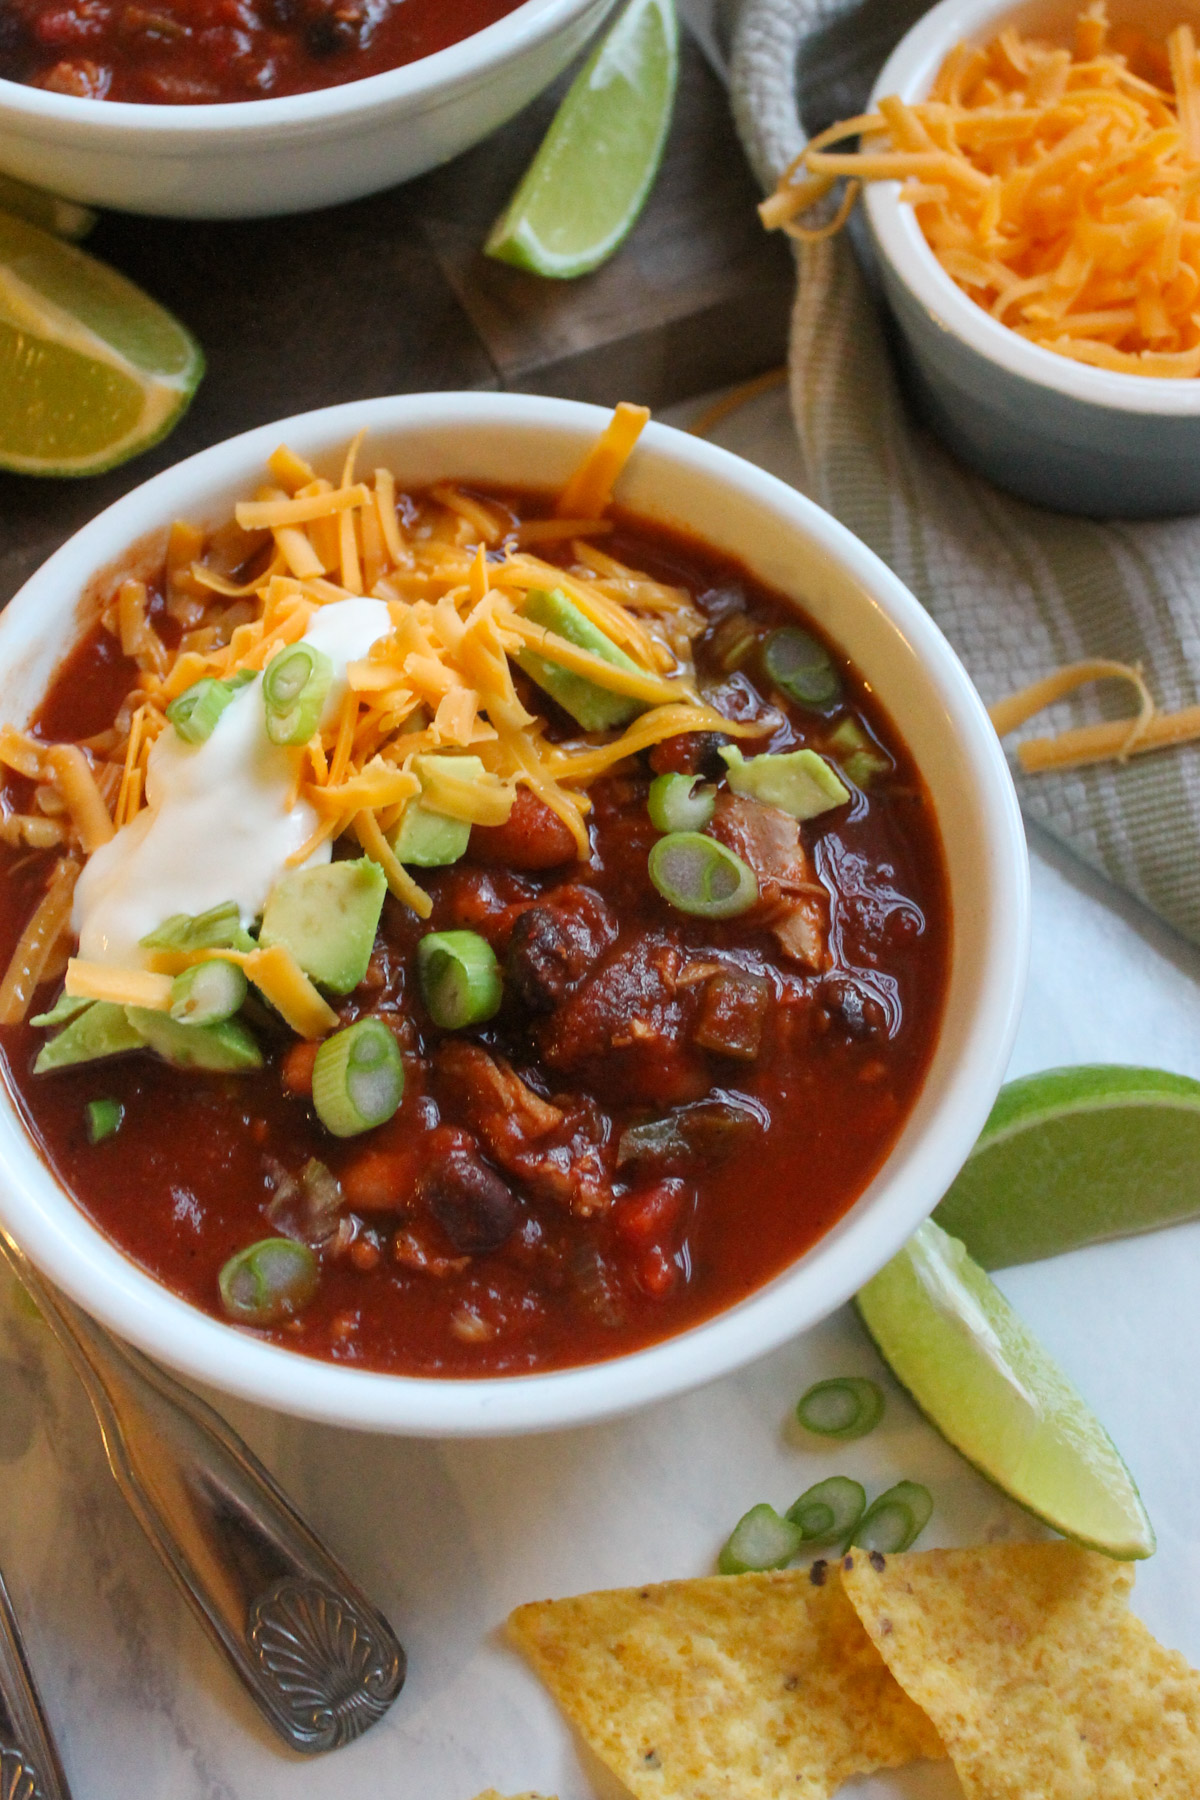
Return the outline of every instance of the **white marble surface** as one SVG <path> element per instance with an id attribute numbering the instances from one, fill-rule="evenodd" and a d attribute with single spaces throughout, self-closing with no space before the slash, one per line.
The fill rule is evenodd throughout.
<path id="1" fill-rule="evenodd" d="M 706 1571 L 732 1520 L 759 1498 L 784 1506 L 812 1481 L 842 1466 L 877 1488 L 905 1475 L 928 1483 L 938 1506 L 924 1542 L 948 1544 L 1028 1531 L 1028 1521 L 959 1460 L 890 1386 L 886 1422 L 864 1442 L 832 1453 L 801 1444 L 786 1426 L 794 1400 L 812 1378 L 857 1370 L 888 1380 L 848 1312 L 736 1377 L 622 1422 L 528 1441 L 444 1444 L 388 1440 L 291 1421 L 240 1405 L 224 1409 L 397 1625 L 410 1655 L 410 1682 L 389 1717 L 355 1746 L 311 1763 L 280 1752 L 192 1622 L 110 1484 L 86 1404 L 42 1328 L 24 1315 L 0 1289 L 0 1554 L 78 1800 L 469 1800 L 480 1788 L 538 1789 L 566 1800 L 615 1800 L 615 1786 L 579 1756 L 553 1708 L 499 1635 L 506 1612 L 521 1599 Z M 1193 1515 L 1200 1484 L 1200 1438 L 1189 1421 L 1200 1368 L 1200 1224 L 1007 1273 L 1002 1284 L 1100 1412 L 1134 1468 L 1159 1532 L 1160 1554 L 1140 1571 L 1135 1604 L 1154 1629 L 1200 1664 L 1200 1538 Z M 1145 1062 L 1200 1076 L 1200 956 L 1040 840 L 1034 844 L 1034 945 L 1030 987 L 1012 1072 L 1078 1061 Z M 787 475 L 790 452 L 782 394 L 775 393 L 726 423 L 722 440 Z M 860 1800 L 949 1800 L 960 1791 L 945 1766 L 923 1766 L 842 1790 Z"/>

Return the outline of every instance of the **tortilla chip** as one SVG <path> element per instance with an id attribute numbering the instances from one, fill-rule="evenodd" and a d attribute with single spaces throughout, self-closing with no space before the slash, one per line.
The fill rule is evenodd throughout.
<path id="1" fill-rule="evenodd" d="M 1128 1610 L 1133 1568 L 1064 1541 L 870 1557 L 859 1550 L 842 1560 L 842 1582 L 864 1625 L 898 1681 L 939 1730 L 968 1800 L 1194 1800 L 1200 1793 L 1200 1679 L 1180 1655 L 1161 1646 Z"/>
<path id="2" fill-rule="evenodd" d="M 866 1637 L 835 1576 L 818 1563 L 816 1580 L 805 1570 L 714 1577 L 588 1595 L 520 1607 L 509 1620 L 511 1635 L 593 1751 L 640 1800 L 824 1800 L 854 1774 L 944 1754 L 931 1726 L 900 1690 Z"/>
<path id="3" fill-rule="evenodd" d="M 542 1796 L 531 1791 L 527 1791 L 521 1794 L 508 1797 L 508 1800 L 551 1800 L 551 1797 Z M 500 1795 L 496 1789 L 489 1789 L 477 1796 L 475 1800 L 505 1800 L 504 1796 Z"/>

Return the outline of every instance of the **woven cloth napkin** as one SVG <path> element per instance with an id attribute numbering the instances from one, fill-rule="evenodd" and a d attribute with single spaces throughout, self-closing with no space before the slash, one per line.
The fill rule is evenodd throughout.
<path id="1" fill-rule="evenodd" d="M 1159 706 L 1172 710 L 1200 700 L 1200 519 L 1102 524 L 1049 513 L 1010 497 L 956 463 L 907 411 L 889 355 L 882 314 L 845 236 L 796 246 L 799 280 L 791 330 L 790 393 L 807 491 L 875 550 L 920 598 L 953 643 L 987 704 L 1073 661 L 1100 656 L 1141 665 Z M 911 0 L 744 0 L 734 27 L 732 81 L 735 118 L 744 146 L 764 190 L 769 190 L 812 133 L 861 109 L 888 51 L 926 6 Z M 1192 939 L 1200 942 L 1200 747 L 1186 747 L 1076 770 L 1016 777 L 1025 814 Z M 1131 689 L 1108 682 L 1062 703 L 1026 730 L 1032 736 L 1129 712 Z"/>

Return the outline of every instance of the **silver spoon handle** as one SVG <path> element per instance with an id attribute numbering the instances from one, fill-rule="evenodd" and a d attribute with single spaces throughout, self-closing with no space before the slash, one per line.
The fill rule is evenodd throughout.
<path id="1" fill-rule="evenodd" d="M 0 1794 L 7 1800 L 70 1800 L 69 1791 L 34 1684 L 15 1614 L 3 1580 L 0 1576 Z"/>
<path id="2" fill-rule="evenodd" d="M 31 1295 L 83 1382 L 99 1423 L 110 1467 L 126 1500 L 185 1597 L 275 1730 L 298 1752 L 331 1750 L 358 1737 L 385 1713 L 404 1684 L 405 1654 L 387 1622 L 305 1524 L 262 1465 L 213 1410 L 137 1352 L 116 1342 L 105 1329 L 43 1280 L 13 1240 L 0 1230 L 0 1252 Z"/>

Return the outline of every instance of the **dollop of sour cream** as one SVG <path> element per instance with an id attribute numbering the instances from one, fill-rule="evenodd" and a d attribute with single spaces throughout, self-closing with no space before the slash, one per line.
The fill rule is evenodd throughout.
<path id="1" fill-rule="evenodd" d="M 189 745 L 170 727 L 159 735 L 147 759 L 146 808 L 89 858 L 76 886 L 72 921 L 83 959 L 141 968 L 151 960 L 139 941 L 175 913 L 197 914 L 233 899 L 246 926 L 260 916 L 271 889 L 317 826 L 318 814 L 304 799 L 288 807 L 300 750 L 272 744 L 266 733 L 261 675 L 238 690 L 204 743 Z M 336 715 L 346 690 L 346 668 L 392 630 L 386 603 L 363 597 L 322 606 L 302 640 L 329 656 L 334 674 L 321 723 L 328 724 Z M 333 850 L 328 840 L 314 851 L 304 867 L 329 861 Z"/>

